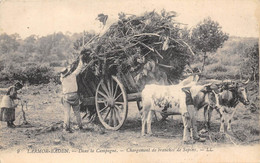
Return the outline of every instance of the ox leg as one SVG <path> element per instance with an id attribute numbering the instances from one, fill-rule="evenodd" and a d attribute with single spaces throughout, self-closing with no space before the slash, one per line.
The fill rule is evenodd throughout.
<path id="1" fill-rule="evenodd" d="M 191 123 L 191 119 L 186 117 L 182 116 L 183 124 L 184 128 L 183 133 L 183 140 L 184 142 L 188 142 L 190 139 L 190 134 L 191 136 L 190 131 Z"/>
<path id="2" fill-rule="evenodd" d="M 210 130 L 210 123 L 212 115 L 213 108 L 210 106 L 208 108 L 208 117 L 207 126 L 208 128 L 206 129 Z"/>
<path id="3" fill-rule="evenodd" d="M 208 123 L 207 115 L 206 114 L 208 110 L 208 106 L 204 107 L 204 121 L 206 130 L 208 130 L 208 124 L 207 121 Z"/>
<path id="4" fill-rule="evenodd" d="M 190 118 L 189 111 L 188 113 L 188 108 L 186 104 L 186 98 L 181 98 L 180 101 L 180 106 L 179 104 L 181 115 L 187 118 Z M 184 95 L 183 97 L 185 97 Z"/>
<path id="5" fill-rule="evenodd" d="M 224 133 L 224 121 L 225 123 L 224 116 L 224 109 L 222 106 L 219 110 L 221 122 L 220 128 L 220 132 L 223 133 Z"/>
<path id="6" fill-rule="evenodd" d="M 189 131 L 191 127 L 191 120 L 188 110 L 188 106 L 186 104 L 186 98 L 180 98 L 180 105 L 179 103 L 180 110 L 182 117 L 184 129 L 183 134 L 183 140 L 184 142 L 188 142 L 190 139 L 190 131 Z M 184 95 L 183 97 L 185 97 Z"/>
<path id="7" fill-rule="evenodd" d="M 236 107 L 229 119 L 228 122 L 227 130 L 229 131 L 233 131 L 231 129 L 231 123 L 234 115 L 237 110 Z"/>
<path id="8" fill-rule="evenodd" d="M 148 135 L 152 135 L 151 127 L 152 119 L 152 111 L 150 110 L 147 117 L 147 133 Z M 155 113 L 155 112 L 154 111 L 154 113 Z"/>
<path id="9" fill-rule="evenodd" d="M 194 140 L 198 140 L 199 138 L 197 128 L 197 115 L 198 111 L 197 113 L 197 108 L 195 108 L 195 107 L 191 105 L 189 108 L 189 112 L 191 116 L 191 125 L 192 129 L 191 132 L 193 133 L 191 133 Z"/>
<path id="10" fill-rule="evenodd" d="M 150 101 L 149 101 L 142 99 L 143 107 L 141 111 L 142 111 L 141 117 L 142 119 L 142 125 L 141 136 L 145 136 L 146 127 L 147 119 L 148 114 L 152 106 Z"/>
<path id="11" fill-rule="evenodd" d="M 142 126 L 141 135 L 144 136 L 145 136 L 145 130 L 147 118 L 147 112 L 144 107 L 143 112 L 141 116 L 142 116 Z"/>

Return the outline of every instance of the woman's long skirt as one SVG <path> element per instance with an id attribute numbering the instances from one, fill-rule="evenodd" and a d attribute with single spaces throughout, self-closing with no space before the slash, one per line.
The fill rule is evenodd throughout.
<path id="1" fill-rule="evenodd" d="M 13 108 L 1 108 L 0 119 L 0 121 L 6 121 L 4 122 L 13 121 L 15 120 L 15 109 Z"/>

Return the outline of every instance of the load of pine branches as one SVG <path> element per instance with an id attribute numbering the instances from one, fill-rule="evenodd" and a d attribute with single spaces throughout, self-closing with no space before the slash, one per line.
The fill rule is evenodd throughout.
<path id="1" fill-rule="evenodd" d="M 182 24 L 174 20 L 177 15 L 174 11 L 168 12 L 163 10 L 159 13 L 154 11 L 150 12 L 147 12 L 140 16 L 132 15 L 130 16 L 123 13 L 119 13 L 119 19 L 116 23 L 112 24 L 108 30 L 101 36 L 97 36 L 93 39 L 91 41 L 86 48 L 81 51 L 81 54 L 85 55 L 85 62 L 90 63 L 88 62 L 92 61 L 89 68 L 96 76 L 116 75 L 118 76 L 126 74 L 131 74 L 138 85 L 142 86 L 150 82 L 156 82 L 161 84 L 165 84 L 169 81 L 175 81 L 179 79 L 185 67 L 189 63 L 189 59 L 193 52 L 183 38 L 183 29 L 181 28 Z"/>

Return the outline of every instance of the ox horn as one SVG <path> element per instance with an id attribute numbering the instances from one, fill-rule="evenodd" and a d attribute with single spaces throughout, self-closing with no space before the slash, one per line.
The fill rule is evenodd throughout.
<path id="1" fill-rule="evenodd" d="M 248 80 L 244 82 L 241 83 L 246 84 L 250 81 L 250 80 L 248 77 Z"/>

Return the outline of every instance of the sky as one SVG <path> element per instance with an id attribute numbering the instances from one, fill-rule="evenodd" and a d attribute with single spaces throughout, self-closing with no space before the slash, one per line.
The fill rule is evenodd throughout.
<path id="1" fill-rule="evenodd" d="M 33 34 L 41 36 L 51 34 L 55 32 L 72 33 L 79 32 L 83 32 L 83 30 L 99 32 L 102 30 L 100 23 L 95 19 L 99 13 L 103 13 L 109 16 L 105 29 L 118 19 L 118 13 L 123 12 L 129 14 L 139 15 L 147 11 L 160 11 L 164 9 L 167 11 L 175 11 L 179 14 L 176 20 L 187 25 L 191 28 L 207 17 L 211 17 L 215 21 L 216 21 L 222 26 L 222 30 L 232 36 L 251 37 L 259 37 L 259 26 L 260 18 L 256 15 L 260 15 L 259 0 L 176 0 L 0 0 L 0 33 L 5 33 L 9 34 L 18 33 L 23 38 L 27 37 Z"/>

